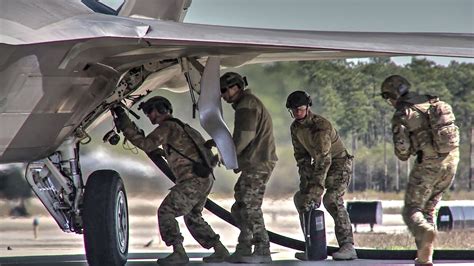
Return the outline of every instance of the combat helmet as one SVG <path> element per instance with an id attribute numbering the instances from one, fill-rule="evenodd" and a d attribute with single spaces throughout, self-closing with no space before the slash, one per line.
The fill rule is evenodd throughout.
<path id="1" fill-rule="evenodd" d="M 293 109 L 297 108 L 301 106 L 312 106 L 312 100 L 310 96 L 307 92 L 303 91 L 293 91 L 287 98 L 286 104 L 286 108 Z"/>
<path id="2" fill-rule="evenodd" d="M 154 96 L 146 101 L 139 104 L 138 110 L 142 110 L 145 114 L 147 114 L 151 112 L 155 109 L 161 114 L 163 114 L 167 113 L 171 114 L 173 113 L 173 109 L 171 103 L 167 98 L 160 96 Z"/>
<path id="3" fill-rule="evenodd" d="M 406 94 L 409 90 L 411 85 L 408 81 L 408 80 L 403 77 L 399 75 L 394 75 L 387 77 L 383 82 L 381 86 L 381 94 L 382 98 L 387 99 L 397 100 L 400 97 Z"/>
<path id="4" fill-rule="evenodd" d="M 240 89 L 244 89 L 248 84 L 246 78 L 235 72 L 228 72 L 226 73 L 220 77 L 220 84 L 221 92 L 225 92 L 226 89 L 235 85 L 237 85 Z"/>

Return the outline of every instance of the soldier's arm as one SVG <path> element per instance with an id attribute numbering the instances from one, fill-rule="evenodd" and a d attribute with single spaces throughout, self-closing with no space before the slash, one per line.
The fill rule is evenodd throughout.
<path id="1" fill-rule="evenodd" d="M 329 128 L 319 130 L 313 133 L 311 155 L 313 159 L 313 165 L 314 169 L 313 174 L 309 180 L 309 188 L 311 192 L 319 196 L 323 194 L 325 186 L 325 181 L 327 173 L 331 164 L 331 131 Z"/>
<path id="2" fill-rule="evenodd" d="M 123 118 L 122 119 L 120 127 L 126 139 L 134 145 L 142 150 L 147 153 L 155 150 L 161 145 L 166 142 L 166 136 L 169 134 L 166 134 L 168 127 L 164 125 L 158 127 L 147 136 L 145 136 L 142 130 L 136 126 L 137 125 L 127 117 Z"/>
<path id="3" fill-rule="evenodd" d="M 412 150 L 409 133 L 407 129 L 403 124 L 403 119 L 395 115 L 392 120 L 392 124 L 393 142 L 395 155 L 401 160 L 404 161 L 408 160 L 411 154 L 412 154 Z"/>
<path id="4" fill-rule="evenodd" d="M 298 171 L 300 178 L 300 189 L 303 193 L 307 193 L 307 181 L 312 174 L 313 170 L 311 163 L 311 157 L 307 150 L 304 147 L 298 140 L 293 131 L 291 131 L 291 137 L 294 150 L 294 156 L 297 163 Z"/>
<path id="5" fill-rule="evenodd" d="M 245 149 L 256 136 L 257 116 L 257 110 L 254 108 L 250 108 L 244 107 L 246 108 L 238 108 L 235 112 L 235 121 L 233 137 L 234 142 L 236 149 L 236 153 L 239 154 Z"/>

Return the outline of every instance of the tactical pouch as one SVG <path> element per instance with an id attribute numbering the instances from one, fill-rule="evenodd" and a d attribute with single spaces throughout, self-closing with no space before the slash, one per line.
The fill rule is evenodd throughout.
<path id="1" fill-rule="evenodd" d="M 179 154 L 192 162 L 192 169 L 195 174 L 200 177 L 205 178 L 210 177 L 208 176 L 214 173 L 212 167 L 215 166 L 212 162 L 213 157 L 211 150 L 204 146 L 204 142 L 202 138 L 198 132 L 190 127 L 189 125 L 185 124 L 178 119 L 174 118 L 169 119 L 179 124 L 183 128 L 184 132 L 188 135 L 190 139 L 194 144 L 202 161 L 203 162 L 198 162 L 187 156 L 176 149 L 172 146 L 168 144 L 169 147 L 174 150 Z"/>
<path id="2" fill-rule="evenodd" d="M 433 140 L 436 151 L 440 153 L 447 153 L 451 151 L 459 146 L 459 129 L 456 125 L 452 124 L 451 125 L 447 125 L 439 128 L 435 130 L 433 130 Z"/>
<path id="3" fill-rule="evenodd" d="M 430 104 L 429 108 L 425 111 L 415 104 L 411 105 L 417 110 L 428 120 L 429 127 L 426 131 L 432 135 L 432 144 L 436 152 L 441 153 L 447 153 L 459 147 L 460 136 L 458 127 L 454 124 L 455 120 L 454 114 L 450 105 L 440 100 L 435 96 L 427 95 Z M 421 136 L 417 137 L 417 141 L 429 139 L 427 137 Z M 417 134 L 425 133 L 424 130 L 420 130 Z M 423 148 L 423 143 L 420 143 L 419 148 Z"/>

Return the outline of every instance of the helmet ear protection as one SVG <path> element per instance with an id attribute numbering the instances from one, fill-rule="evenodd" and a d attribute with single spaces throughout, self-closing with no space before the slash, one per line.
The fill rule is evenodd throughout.
<path id="1" fill-rule="evenodd" d="M 161 114 L 172 113 L 172 110 L 168 108 L 168 106 L 162 102 L 157 102 L 154 104 L 154 108 Z"/>
<path id="2" fill-rule="evenodd" d="M 392 75 L 385 79 L 381 87 L 381 94 L 382 98 L 387 99 L 391 99 L 395 100 L 404 95 L 408 92 L 411 85 L 405 78 L 399 75 Z"/>
<path id="3" fill-rule="evenodd" d="M 308 105 L 308 106 L 312 106 L 312 100 L 310 96 L 307 92 L 304 92 L 307 99 Z"/>
<path id="4" fill-rule="evenodd" d="M 408 92 L 408 86 L 402 83 L 398 88 L 398 91 L 399 95 L 403 95 Z"/>

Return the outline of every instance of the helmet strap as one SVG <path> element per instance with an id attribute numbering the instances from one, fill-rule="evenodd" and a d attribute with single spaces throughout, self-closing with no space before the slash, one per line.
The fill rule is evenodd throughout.
<path id="1" fill-rule="evenodd" d="M 293 112 L 292 112 L 291 108 L 287 108 L 287 109 L 290 114 L 291 118 L 294 118 Z"/>

